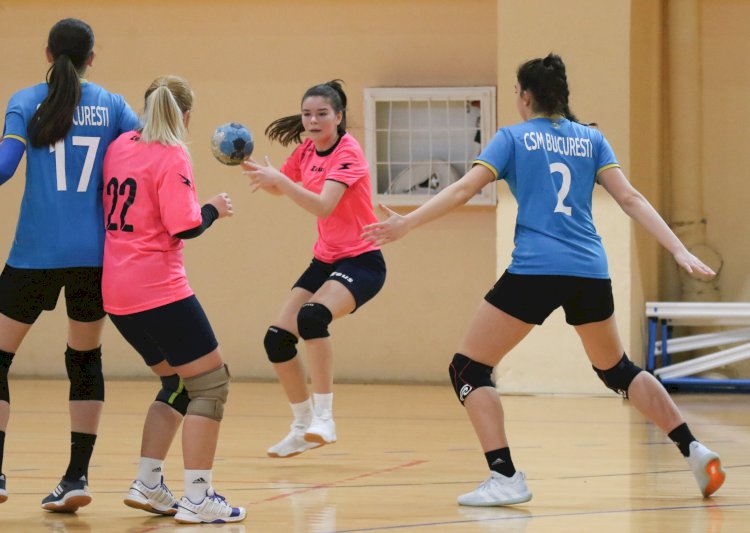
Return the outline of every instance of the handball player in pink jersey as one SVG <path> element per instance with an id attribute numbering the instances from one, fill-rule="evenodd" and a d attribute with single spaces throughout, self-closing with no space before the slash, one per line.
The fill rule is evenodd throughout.
<path id="1" fill-rule="evenodd" d="M 217 219 L 232 215 L 231 201 L 225 193 L 217 195 L 201 208 L 198 202 L 189 154 L 184 142 L 193 102 L 193 93 L 186 81 L 176 76 L 156 78 L 147 90 L 142 130 L 124 133 L 110 145 L 104 160 L 104 221 L 106 230 L 102 287 L 104 306 L 113 323 L 154 372 L 161 377 L 162 387 L 150 408 L 144 425 L 138 474 L 124 500 L 126 505 L 158 514 L 171 515 L 180 523 L 216 523 L 242 521 L 246 516 L 245 508 L 232 506 L 212 488 L 212 468 L 230 377 L 208 319 L 188 283 L 183 262 L 183 239 L 197 237 Z M 163 462 L 181 422 L 185 477 L 185 494 L 178 502 L 164 483 Z"/>
<path id="2" fill-rule="evenodd" d="M 314 246 L 312 262 L 293 286 L 276 320 L 267 332 L 264 341 L 265 350 L 288 397 L 294 418 L 289 434 L 266 451 L 270 457 L 292 457 L 312 448 L 336 442 L 336 430 L 332 412 L 332 347 L 327 326 L 334 320 L 352 313 L 378 293 L 385 282 L 386 266 L 379 247 L 361 238 L 362 228 L 377 221 L 372 205 L 369 167 L 359 144 L 346 130 L 346 96 L 338 79 L 309 88 L 302 98 L 301 113 L 276 120 L 266 130 L 267 137 L 285 145 L 300 143 L 279 170 L 267 159 L 263 165 L 252 158 L 243 163 L 244 173 L 248 175 L 253 192 L 259 189 L 278 195 L 284 195 L 317 218 L 318 239 Z M 308 390 L 305 369 L 297 354 L 298 336 L 305 340 L 312 391 L 312 399 Z"/>

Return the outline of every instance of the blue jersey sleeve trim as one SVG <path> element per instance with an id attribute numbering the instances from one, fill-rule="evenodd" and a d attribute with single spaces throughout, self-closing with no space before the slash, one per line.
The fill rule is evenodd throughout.
<path id="1" fill-rule="evenodd" d="M 487 168 L 491 171 L 495 178 L 495 179 L 499 179 L 499 174 L 497 170 L 491 165 L 485 161 L 479 160 L 475 160 L 472 162 L 472 166 L 477 165 L 481 165 Z"/>
<path id="2" fill-rule="evenodd" d="M 25 142 L 16 136 L 7 135 L 0 143 L 0 185 L 12 177 L 16 170 L 25 150 Z"/>

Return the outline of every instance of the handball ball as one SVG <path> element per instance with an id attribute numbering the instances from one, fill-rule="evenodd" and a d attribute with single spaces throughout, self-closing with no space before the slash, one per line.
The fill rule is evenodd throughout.
<path id="1" fill-rule="evenodd" d="M 238 165 L 246 158 L 251 155 L 254 147 L 252 135 L 246 127 L 236 121 L 218 126 L 211 137 L 211 151 L 218 161 L 226 165 Z"/>

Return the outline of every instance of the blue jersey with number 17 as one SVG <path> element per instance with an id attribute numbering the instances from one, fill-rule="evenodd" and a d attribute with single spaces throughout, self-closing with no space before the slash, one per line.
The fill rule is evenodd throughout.
<path id="1" fill-rule="evenodd" d="M 593 189 L 598 174 L 605 169 L 619 166 L 612 149 L 602 134 L 596 129 L 561 118 L 553 119 L 538 117 L 500 130 L 474 162 L 490 169 L 498 179 L 505 179 L 518 204 L 515 232 L 515 246 L 508 271 L 515 274 L 538 275 L 562 275 L 605 279 L 609 277 L 606 255 L 592 218 L 591 208 Z"/>
<path id="2" fill-rule="evenodd" d="M 47 83 L 43 83 L 21 90 L 12 96 L 7 107 L 3 137 L 17 139 L 25 144 L 27 152 L 25 189 L 14 241 L 7 263 L 15 268 L 46 269 L 76 267 L 97 267 L 102 265 L 104 235 L 102 205 L 102 161 L 108 145 L 122 133 L 138 127 L 138 118 L 120 95 L 112 94 L 95 84 L 82 80 L 82 95 L 73 117 L 73 125 L 63 140 L 52 146 L 32 147 L 27 137 L 27 127 L 35 111 L 48 93 Z"/>

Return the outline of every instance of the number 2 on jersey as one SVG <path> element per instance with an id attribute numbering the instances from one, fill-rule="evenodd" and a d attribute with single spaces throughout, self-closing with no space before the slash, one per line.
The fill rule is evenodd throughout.
<path id="1" fill-rule="evenodd" d="M 555 173 L 559 173 L 562 177 L 562 184 L 557 195 L 557 203 L 554 212 L 557 213 L 562 213 L 568 216 L 572 216 L 572 207 L 564 205 L 564 201 L 570 191 L 571 179 L 571 173 L 569 168 L 563 163 L 557 162 L 550 164 L 550 172 Z"/>
<path id="2" fill-rule="evenodd" d="M 106 230 L 120 230 L 126 232 L 133 232 L 133 226 L 125 222 L 126 215 L 128 210 L 135 200 L 137 185 L 136 181 L 132 178 L 127 178 L 120 184 L 117 178 L 113 176 L 107 184 L 105 191 L 108 196 L 113 196 L 112 205 L 107 217 L 107 223 Z M 118 199 L 124 196 L 127 190 L 127 197 L 124 201 L 121 209 L 119 218 L 120 224 L 111 221 L 118 206 Z"/>
<path id="3" fill-rule="evenodd" d="M 72 136 L 72 142 L 73 146 L 86 146 L 87 150 L 81 174 L 77 188 L 77 192 L 86 192 L 89 184 L 93 168 L 100 139 L 100 137 Z M 56 180 L 58 191 L 67 191 L 66 160 L 65 147 L 64 138 L 49 147 L 50 151 L 55 153 Z"/>

